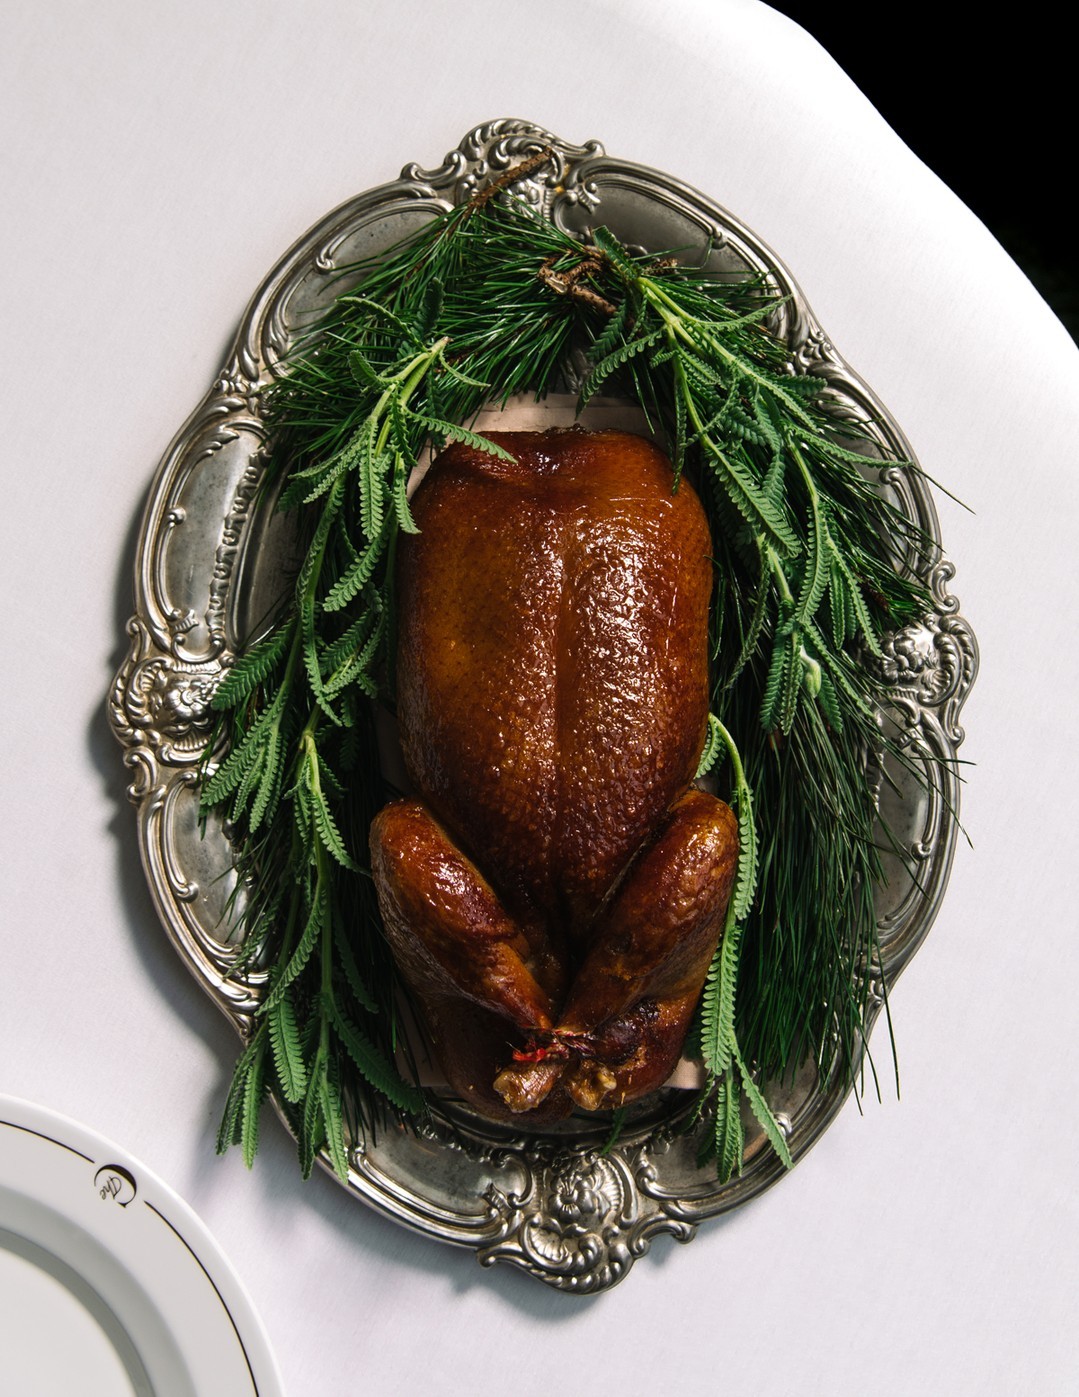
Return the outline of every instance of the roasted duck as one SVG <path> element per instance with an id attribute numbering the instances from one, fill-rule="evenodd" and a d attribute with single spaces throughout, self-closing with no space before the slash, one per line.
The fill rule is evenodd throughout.
<path id="1" fill-rule="evenodd" d="M 491 435 L 513 462 L 457 443 L 439 456 L 411 502 L 420 533 L 402 539 L 398 565 L 397 699 L 402 747 L 415 796 L 386 806 L 370 830 L 373 870 L 387 935 L 450 1086 L 488 1117 L 545 1123 L 572 1111 L 616 1107 L 661 1087 L 676 1063 L 721 930 L 737 861 L 737 822 L 726 804 L 692 785 L 706 731 L 709 694 L 708 619 L 713 576 L 709 530 L 698 498 L 685 480 L 674 492 L 669 460 L 641 436 L 573 430 Z"/>

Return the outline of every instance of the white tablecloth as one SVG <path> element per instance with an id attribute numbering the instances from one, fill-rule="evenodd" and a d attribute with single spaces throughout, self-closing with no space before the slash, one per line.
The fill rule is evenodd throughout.
<path id="1" fill-rule="evenodd" d="M 676 1373 L 687 1388 L 757 1395 L 1073 1392 L 1079 1221 L 1072 1072 L 1077 970 L 1072 711 L 1079 677 L 1072 623 L 1079 428 L 1079 352 L 992 235 L 907 151 L 818 45 L 756 0 L 657 4 L 631 0 L 549 0 L 544 4 L 238 0 L 234 3 L 48 0 L 6 10 L 1 24 L 3 400 L 4 848 L 0 1089 L 74 1116 L 123 1144 L 171 1183 L 205 1220 L 237 1268 L 267 1326 L 290 1397 L 318 1392 L 542 1394 L 568 1382 L 630 1393 L 662 1390 Z M 124 652 L 138 516 L 159 455 L 210 382 L 250 292 L 286 246 L 326 210 L 415 160 L 432 167 L 476 123 L 506 114 L 526 117 L 574 142 L 599 137 L 612 154 L 669 170 L 733 210 L 788 262 L 837 347 L 891 408 L 927 469 L 974 509 L 940 501 L 944 542 L 957 567 L 954 589 L 981 642 L 984 668 L 968 705 L 963 844 L 939 922 L 892 996 L 904 1098 L 852 1104 L 789 1179 L 682 1248 L 662 1239 L 616 1291 L 582 1302 L 408 1233 L 353 1201 L 327 1176 L 300 1182 L 291 1143 L 269 1117 L 256 1170 L 213 1154 L 213 1137 L 237 1042 L 167 945 L 142 878 L 119 752 L 105 725 L 105 693 Z"/>

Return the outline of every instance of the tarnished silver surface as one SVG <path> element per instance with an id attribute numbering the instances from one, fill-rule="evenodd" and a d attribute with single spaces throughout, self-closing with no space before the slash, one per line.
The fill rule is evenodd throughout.
<path id="1" fill-rule="evenodd" d="M 534 151 L 549 145 L 555 158 L 514 189 L 560 227 L 576 234 L 602 222 L 630 246 L 697 251 L 714 271 L 765 270 L 783 296 L 772 326 L 790 345 L 797 368 L 827 380 L 838 416 L 868 422 L 882 458 L 881 486 L 938 542 L 936 513 L 922 480 L 885 463 L 913 457 L 899 427 L 831 346 L 789 273 L 765 246 L 723 209 L 666 174 L 607 157 L 598 142 L 574 147 L 522 121 L 506 119 L 478 127 L 433 171 L 409 164 L 398 180 L 362 194 L 325 217 L 289 250 L 255 294 L 219 378 L 172 443 L 159 468 L 143 522 L 137 559 L 130 651 L 110 695 L 110 718 L 129 768 L 144 867 L 165 927 L 187 965 L 243 1036 L 263 990 L 258 973 L 231 981 L 226 905 L 234 890 L 230 846 L 220 825 L 197 828 L 197 765 L 210 730 L 209 698 L 241 642 L 255 630 L 278 593 L 289 559 L 289 537 L 279 518 L 257 503 L 265 438 L 257 395 L 300 332 L 343 287 L 336 270 L 387 246 Z M 382 1212 L 434 1238 L 471 1248 L 485 1265 L 507 1260 L 566 1292 L 593 1293 L 619 1281 L 660 1232 L 688 1242 L 700 1223 L 755 1197 L 785 1172 L 747 1115 L 743 1174 L 721 1187 L 711 1165 L 697 1166 L 698 1129 L 687 1129 L 692 1095 L 671 1089 L 640 1105 L 616 1147 L 604 1153 L 606 1126 L 575 1118 L 539 1137 L 478 1121 L 449 1099 L 431 1127 L 417 1134 L 403 1128 L 351 1147 L 349 1189 Z M 928 570 L 934 614 L 890 637 L 880 664 L 891 690 L 894 736 L 926 773 L 924 787 L 899 770 L 882 787 L 885 812 L 905 854 L 889 860 L 890 881 L 877 898 L 883 966 L 868 967 L 874 1016 L 883 972 L 891 984 L 925 936 L 941 904 L 957 835 L 959 714 L 977 669 L 977 645 L 949 590 L 953 568 L 939 555 Z M 770 1095 L 797 1160 L 832 1121 L 849 1091 L 845 1078 L 822 1083 L 807 1069 L 793 1086 Z"/>

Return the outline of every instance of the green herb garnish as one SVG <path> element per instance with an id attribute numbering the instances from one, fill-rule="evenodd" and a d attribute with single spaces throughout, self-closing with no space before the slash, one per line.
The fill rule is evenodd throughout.
<path id="1" fill-rule="evenodd" d="M 455 439 L 500 452 L 466 426 L 484 403 L 563 388 L 576 373 L 582 406 L 602 387 L 636 399 L 667 440 L 675 478 L 692 477 L 710 518 L 717 559 L 713 710 L 702 769 L 727 770 L 743 848 L 726 928 L 702 998 L 700 1036 L 714 1110 L 716 1167 L 724 1180 L 741 1169 L 743 1095 L 782 1160 L 791 1156 L 760 1087 L 814 1059 L 821 1075 L 859 1070 L 867 1023 L 868 972 L 877 952 L 873 893 L 881 878 L 869 754 L 879 749 L 881 690 L 864 656 L 878 654 L 883 633 L 922 614 L 931 604 L 915 568 L 929 541 L 872 483 L 881 465 L 857 427 L 836 417 L 823 380 L 793 372 L 788 349 L 765 328 L 777 298 L 762 280 L 719 281 L 671 256 L 633 255 L 604 227 L 580 243 L 511 197 L 509 178 L 435 219 L 395 251 L 348 271 L 351 284 L 262 393 L 273 445 L 265 485 L 300 522 L 304 553 L 292 593 L 269 632 L 238 659 L 213 700 L 221 720 L 205 764 L 202 804 L 230 820 L 244 900 L 239 968 L 263 967 L 268 985 L 229 1094 L 218 1147 L 240 1142 L 249 1163 L 257 1149 L 258 1112 L 271 1082 L 297 1136 L 305 1174 L 321 1149 L 347 1178 L 347 1137 L 374 1131 L 387 1110 L 408 1117 L 424 1112 L 424 1096 L 398 1073 L 397 988 L 366 863 L 368 824 L 389 795 L 377 770 L 374 700 L 390 696 L 395 629 L 393 579 L 397 536 L 415 530 L 405 492 L 423 447 Z"/>

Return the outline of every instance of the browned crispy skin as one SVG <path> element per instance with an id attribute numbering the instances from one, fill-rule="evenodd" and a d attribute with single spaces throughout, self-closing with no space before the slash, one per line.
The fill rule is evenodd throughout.
<path id="1" fill-rule="evenodd" d="M 563 1084 L 576 1103 L 586 1109 L 624 1104 L 660 1087 L 675 1066 L 719 936 L 737 864 L 737 822 L 725 803 L 694 789 L 677 801 L 654 843 L 645 850 L 594 927 L 590 948 L 572 981 L 566 1001 L 551 1033 L 533 1032 L 533 1039 L 570 1052 Z M 504 1096 L 529 1092 L 510 1067 L 495 1084 Z"/>
<path id="2" fill-rule="evenodd" d="M 459 445 L 445 451 L 414 498 L 413 510 L 421 532 L 402 547 L 399 582 L 398 702 L 406 760 L 413 783 L 456 836 L 481 855 L 486 874 L 512 903 L 522 898 L 580 932 L 618 876 L 692 778 L 704 733 L 708 705 L 707 616 L 711 588 L 710 537 L 698 499 L 686 485 L 672 495 L 670 464 L 652 444 L 633 435 L 575 432 L 491 435 L 517 457 L 514 465 Z"/>
<path id="3" fill-rule="evenodd" d="M 507 1118 L 510 1113 L 492 1085 L 498 1067 L 534 1035 L 553 1028 L 553 1007 L 564 991 L 564 971 L 539 923 L 511 919 L 480 872 L 457 848 L 420 802 L 399 800 L 384 808 L 373 822 L 371 833 L 372 865 L 386 932 L 399 967 L 422 1009 L 433 1051 L 454 1089 L 487 1115 Z M 543 1114 L 551 1120 L 567 1113 L 569 1101 L 561 1092 Z"/>
<path id="4" fill-rule="evenodd" d="M 565 1114 L 573 1100 L 586 1109 L 623 1104 L 659 1087 L 674 1068 L 721 926 L 737 859 L 737 826 L 726 804 L 694 789 L 677 801 L 656 841 L 641 855 L 596 926 L 591 947 L 575 977 L 557 1023 L 553 1019 L 565 976 L 539 925 L 511 918 L 481 875 L 418 801 L 398 801 L 382 810 L 371 828 L 372 859 L 387 934 L 402 972 L 424 1010 L 434 1050 L 455 1089 L 488 1115 L 543 1108 L 544 1121 Z M 545 1052 L 538 1062 L 510 1063 L 512 1053 L 528 1045 Z"/>
<path id="5" fill-rule="evenodd" d="M 420 533 L 403 541 L 399 564 L 398 708 L 406 766 L 421 800 L 387 807 L 372 827 L 373 867 L 387 931 L 403 974 L 420 1001 L 450 1083 L 492 1115 L 529 1110 L 532 1119 L 634 1099 L 662 1083 L 673 1066 L 722 925 L 737 851 L 736 822 L 722 803 L 689 788 L 703 741 L 708 706 L 708 608 L 712 577 L 709 533 L 699 501 L 686 483 L 673 494 L 670 463 L 651 443 L 631 435 L 574 431 L 492 435 L 516 457 L 513 463 L 453 445 L 438 458 L 412 502 Z"/>

